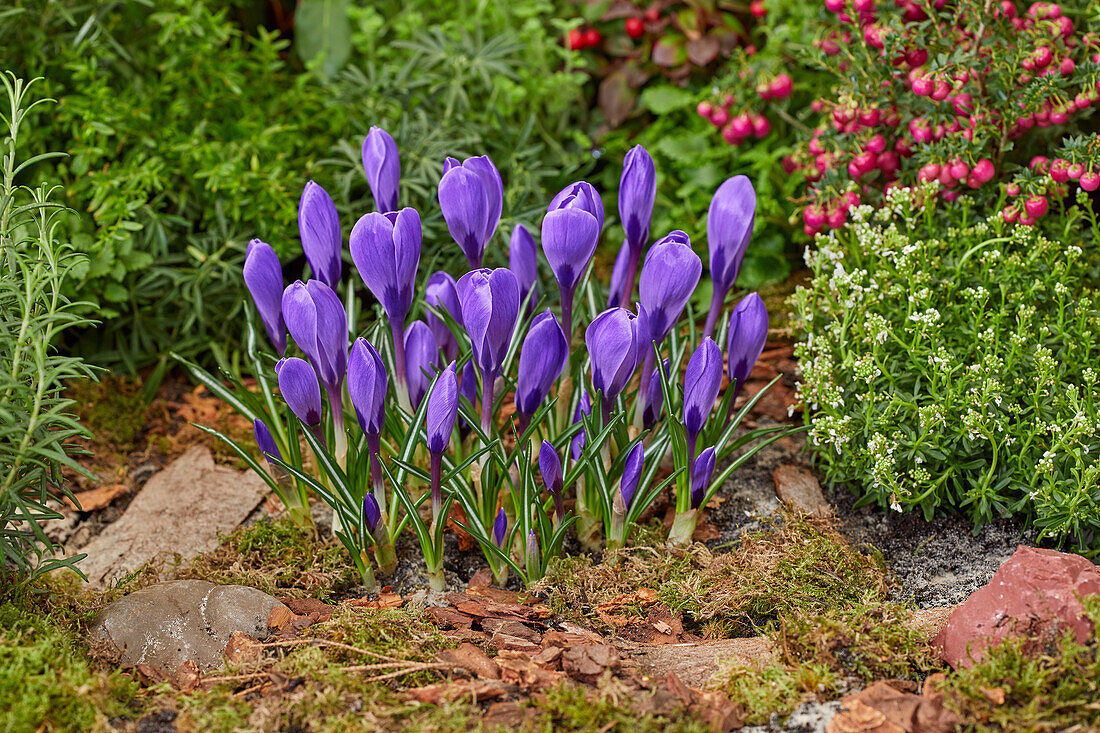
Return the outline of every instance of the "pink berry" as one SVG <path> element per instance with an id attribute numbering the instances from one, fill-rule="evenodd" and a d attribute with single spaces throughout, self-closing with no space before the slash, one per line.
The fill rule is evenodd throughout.
<path id="1" fill-rule="evenodd" d="M 935 88 L 935 82 L 929 78 L 925 77 L 920 77 L 912 81 L 912 89 L 913 93 L 919 96 L 931 96 Z"/>
<path id="2" fill-rule="evenodd" d="M 806 225 L 813 228 L 821 228 L 826 222 L 826 215 L 821 206 L 814 204 L 806 207 L 803 211 L 803 220 Z"/>
<path id="3" fill-rule="evenodd" d="M 743 114 L 732 118 L 730 121 L 730 125 L 738 137 L 745 138 L 749 137 L 753 132 L 753 125 L 748 115 Z"/>
<path id="4" fill-rule="evenodd" d="M 880 134 L 876 134 L 865 143 L 864 149 L 870 152 L 878 154 L 886 150 L 887 144 L 885 138 Z"/>
<path id="5" fill-rule="evenodd" d="M 951 163 L 950 168 L 951 176 L 959 180 L 965 179 L 970 171 L 969 167 L 966 163 L 959 159 L 957 159 Z"/>
<path id="6" fill-rule="evenodd" d="M 845 225 L 847 218 L 847 214 L 845 210 L 838 208 L 829 212 L 827 216 L 827 223 L 830 228 L 837 229 Z"/>
<path id="7" fill-rule="evenodd" d="M 1012 182 L 1006 186 L 1006 194 L 1012 197 L 1019 196 L 1021 192 L 1021 188 L 1018 183 Z"/>
<path id="8" fill-rule="evenodd" d="M 1026 215 L 1034 219 L 1037 219 L 1043 216 L 1048 212 L 1049 204 L 1045 196 L 1037 195 L 1031 195 L 1024 204 Z"/>
<path id="9" fill-rule="evenodd" d="M 751 122 L 753 135 L 758 139 L 763 138 L 770 132 L 770 124 L 765 116 L 758 114 L 752 115 Z"/>
<path id="10" fill-rule="evenodd" d="M 1007 206 L 1002 212 L 1002 217 L 1005 222 L 1010 223 L 1015 223 L 1019 218 L 1019 212 L 1015 206 Z"/>
<path id="11" fill-rule="evenodd" d="M 1049 167 L 1049 159 L 1042 155 L 1033 157 L 1029 164 L 1029 168 L 1033 171 L 1038 173 L 1042 173 L 1047 171 Z"/>
<path id="12" fill-rule="evenodd" d="M 722 127 L 729 122 L 730 116 L 728 111 L 724 107 L 719 107 L 712 110 L 710 117 L 710 122 L 717 127 Z"/>
<path id="13" fill-rule="evenodd" d="M 1062 183 L 1069 180 L 1068 167 L 1068 161 L 1058 158 L 1051 163 L 1049 173 L 1051 177 L 1055 182 Z"/>
<path id="14" fill-rule="evenodd" d="M 697 113 L 702 117 L 709 118 L 714 109 L 712 102 L 705 100 L 698 103 L 697 108 Z"/>
<path id="15" fill-rule="evenodd" d="M 1077 163 L 1073 163 L 1068 166 L 1067 171 L 1068 175 L 1071 180 L 1079 180 L 1084 172 L 1084 168 L 1083 164 Z"/>
<path id="16" fill-rule="evenodd" d="M 941 168 L 939 164 L 933 163 L 928 163 L 919 170 L 918 177 L 919 181 L 926 182 L 936 180 L 940 176 Z"/>
<path id="17" fill-rule="evenodd" d="M 985 183 L 993 179 L 995 172 L 994 164 L 988 158 L 983 158 L 977 162 L 970 172 L 972 176 L 981 183 Z"/>
<path id="18" fill-rule="evenodd" d="M 1059 65 L 1059 72 L 1064 76 L 1071 76 L 1075 69 L 1075 62 L 1070 58 L 1064 58 Z"/>
<path id="19" fill-rule="evenodd" d="M 1097 190 L 1100 186 L 1100 174 L 1090 171 L 1089 171 L 1082 174 L 1080 178 L 1080 185 L 1083 190 L 1090 192 Z"/>
<path id="20" fill-rule="evenodd" d="M 770 85 L 771 95 L 777 99 L 783 99 L 789 97 L 793 90 L 793 81 L 790 75 L 786 73 L 781 73 L 774 78 Z"/>

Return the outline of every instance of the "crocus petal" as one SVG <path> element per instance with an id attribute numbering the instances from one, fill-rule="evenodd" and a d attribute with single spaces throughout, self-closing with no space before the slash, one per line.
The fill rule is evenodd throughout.
<path id="1" fill-rule="evenodd" d="M 644 147 L 638 144 L 626 154 L 620 184 L 618 202 L 619 212 L 627 242 L 632 249 L 640 250 L 648 238 L 656 191 L 656 178 L 654 162 Z"/>
<path id="2" fill-rule="evenodd" d="M 685 376 L 683 413 L 684 426 L 689 435 L 697 435 L 702 429 L 712 409 L 720 387 L 723 367 L 722 353 L 716 343 L 709 337 L 703 339 L 689 361 Z"/>
<path id="3" fill-rule="evenodd" d="M 380 508 L 373 494 L 369 491 L 364 498 L 364 516 L 369 532 L 373 533 L 378 526 L 381 516 Z"/>
<path id="4" fill-rule="evenodd" d="M 663 413 L 664 407 L 664 391 L 660 371 L 653 371 L 647 390 L 646 402 L 643 411 L 643 427 L 648 430 L 655 425 Z M 663 361 L 664 372 L 668 374 L 670 367 L 670 360 L 666 357 Z"/>
<path id="5" fill-rule="evenodd" d="M 383 429 L 385 414 L 385 400 L 388 387 L 388 377 L 384 363 L 377 351 L 365 338 L 358 338 L 352 345 L 349 357 L 347 373 L 348 391 L 360 425 L 366 434 L 379 435 Z"/>
<path id="6" fill-rule="evenodd" d="M 628 453 L 625 461 L 623 474 L 620 481 L 620 489 L 625 507 L 629 508 L 637 490 L 644 463 L 644 444 L 639 441 Z"/>
<path id="7" fill-rule="evenodd" d="M 542 228 L 542 245 L 544 253 L 562 289 L 572 291 L 580 280 L 595 252 L 599 233 L 599 224 L 593 215 L 583 209 L 554 209 L 544 217 Z"/>
<path id="8" fill-rule="evenodd" d="M 324 189 L 313 181 L 309 181 L 304 188 L 300 201 L 298 213 L 299 232 L 304 253 L 315 278 L 322 281 L 331 288 L 335 288 L 340 279 L 341 271 L 341 254 L 342 239 L 338 212 L 332 199 Z"/>
<path id="9" fill-rule="evenodd" d="M 521 414 L 532 415 L 539 409 L 563 370 L 568 356 L 568 341 L 556 316 L 548 309 L 533 320 L 521 348 L 515 401 L 517 409 Z"/>
<path id="10" fill-rule="evenodd" d="M 702 270 L 701 260 L 691 247 L 682 232 L 674 232 L 653 245 L 648 252 L 643 265 L 639 282 L 639 297 L 647 315 L 648 333 L 643 334 L 646 343 L 653 342 L 662 343 L 676 323 L 699 281 Z"/>
<path id="11" fill-rule="evenodd" d="M 425 422 L 427 435 L 427 443 L 429 451 L 434 454 L 441 454 L 449 445 L 457 416 L 458 398 L 458 387 L 454 361 L 448 366 L 437 379 L 428 397 Z"/>
<path id="12" fill-rule="evenodd" d="M 591 402 L 588 392 L 582 387 L 579 401 L 574 413 L 572 422 L 575 424 L 582 422 L 582 414 L 586 416 L 591 415 Z M 571 440 L 570 449 L 570 453 L 574 461 L 579 460 L 586 442 L 586 434 L 582 428 Z"/>
<path id="13" fill-rule="evenodd" d="M 500 507 L 493 526 L 493 539 L 497 546 L 502 548 L 505 540 L 507 527 L 507 516 L 504 509 Z"/>
<path id="14" fill-rule="evenodd" d="M 605 400 L 613 401 L 626 385 L 636 366 L 638 353 L 636 322 L 636 316 L 623 308 L 611 308 L 598 315 L 587 328 L 585 338 L 592 367 L 592 383 L 595 390 L 603 393 Z"/>
<path id="15" fill-rule="evenodd" d="M 284 399 L 293 412 L 302 422 L 311 427 L 319 425 L 321 421 L 322 407 L 320 387 L 314 369 L 305 361 L 296 357 L 281 360 L 276 367 L 280 391 Z"/>
<path id="16" fill-rule="evenodd" d="M 414 410 L 419 406 L 420 402 L 434 378 L 439 359 L 439 350 L 436 340 L 429 327 L 423 321 L 414 321 L 407 329 L 404 336 L 404 344 L 407 368 L 407 378 L 410 400 Z"/>
<path id="17" fill-rule="evenodd" d="M 348 338 L 347 316 L 342 302 L 333 290 L 320 281 L 312 280 L 305 285 L 307 292 L 315 304 L 317 316 L 317 351 L 321 363 L 318 372 L 327 389 L 331 391 L 338 391 L 346 373 Z"/>
<path id="18" fill-rule="evenodd" d="M 459 244 L 472 266 L 479 265 L 486 241 L 483 240 L 490 204 L 482 179 L 477 173 L 462 166 L 456 166 L 444 173 L 438 188 L 438 200 L 450 233 L 455 242 Z"/>
<path id="19" fill-rule="evenodd" d="M 553 494 L 559 494 L 563 487 L 563 473 L 560 458 L 554 446 L 548 441 L 544 440 L 540 448 L 539 459 L 540 471 L 547 490 Z"/>
<path id="20" fill-rule="evenodd" d="M 749 179 L 741 174 L 726 180 L 717 190 L 710 205 L 707 223 L 708 244 L 710 255 L 710 273 L 716 290 L 725 294 L 733 286 L 737 278 L 754 226 L 756 202 L 755 192 Z"/>
<path id="21" fill-rule="evenodd" d="M 372 126 L 364 140 L 361 153 L 363 165 L 377 211 L 386 212 L 397 210 L 398 192 L 400 177 L 400 160 L 398 148 L 392 136 L 380 127 Z"/>
<path id="22" fill-rule="evenodd" d="M 400 211 L 384 214 L 373 212 L 360 217 L 349 236 L 352 259 L 364 283 L 383 307 L 390 321 L 403 324 L 411 305 L 416 271 L 420 257 L 421 233 L 419 214 L 413 209 L 405 208 Z"/>
<path id="23" fill-rule="evenodd" d="M 598 221 L 597 235 L 602 230 L 604 221 L 604 209 L 602 200 L 599 194 L 592 185 L 581 180 L 565 187 L 553 198 L 547 210 L 549 212 L 555 210 L 567 208 L 577 208 L 588 212 Z"/>
<path id="24" fill-rule="evenodd" d="M 425 302 L 430 306 L 441 311 L 446 311 L 460 326 L 462 322 L 461 309 L 454 279 L 447 273 L 440 271 L 432 274 L 428 279 L 425 289 Z M 458 341 L 444 320 L 428 310 L 425 315 L 425 319 L 444 355 L 451 361 L 458 357 Z"/>
<path id="25" fill-rule="evenodd" d="M 506 268 L 490 269 L 484 268 L 466 273 L 456 284 L 459 295 L 464 325 L 471 340 L 475 359 L 483 374 L 497 374 L 509 348 L 518 316 L 519 302 L 519 289 L 514 274 Z"/>
<path id="26" fill-rule="evenodd" d="M 691 507 L 695 509 L 701 506 L 715 468 L 715 451 L 714 447 L 708 447 L 699 454 L 694 463 L 691 475 Z"/>
<path id="27" fill-rule="evenodd" d="M 765 346 L 769 324 L 769 319 L 765 305 L 757 293 L 750 293 L 741 300 L 735 308 L 731 316 L 727 344 L 729 377 L 731 382 L 736 382 L 735 389 L 740 390 L 744 384 Z"/>
<path id="28" fill-rule="evenodd" d="M 287 332 L 282 313 L 282 297 L 284 289 L 281 264 L 273 248 L 258 239 L 253 239 L 248 243 L 243 271 L 243 278 L 256 306 L 268 335 L 281 356 L 286 350 Z"/>
<path id="29" fill-rule="evenodd" d="M 486 199 L 485 219 L 481 237 L 482 247 L 491 241 L 492 237 L 496 230 L 501 216 L 503 200 L 503 187 L 500 173 L 492 161 L 488 156 L 477 156 L 466 159 L 463 163 L 463 167 L 474 172 L 481 180 Z"/>
<path id="30" fill-rule="evenodd" d="M 282 459 L 281 454 L 270 431 L 264 422 L 259 419 L 254 419 L 254 436 L 258 447 L 262 455 L 270 462 L 272 457 Z"/>
<path id="31" fill-rule="evenodd" d="M 509 249 L 509 267 L 515 275 L 520 288 L 520 297 L 521 301 L 527 298 L 528 293 L 534 291 L 531 296 L 529 308 L 533 308 L 538 298 L 537 289 L 538 270 L 537 265 L 537 249 L 534 239 L 526 228 L 522 225 L 516 225 L 510 240 Z"/>

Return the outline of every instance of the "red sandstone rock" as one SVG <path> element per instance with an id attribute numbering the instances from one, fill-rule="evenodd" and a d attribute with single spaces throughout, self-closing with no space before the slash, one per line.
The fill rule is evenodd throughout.
<path id="1" fill-rule="evenodd" d="M 1010 635 L 1044 636 L 1073 630 L 1079 642 L 1084 642 L 1093 631 L 1092 623 L 1084 614 L 1079 597 L 1100 594 L 1100 568 L 1081 556 L 1051 550 L 1020 546 L 1011 558 L 1000 567 L 988 584 L 975 592 L 953 612 L 934 642 L 942 651 L 944 660 L 954 667 L 969 667 L 981 660 L 984 650 L 999 643 Z"/>

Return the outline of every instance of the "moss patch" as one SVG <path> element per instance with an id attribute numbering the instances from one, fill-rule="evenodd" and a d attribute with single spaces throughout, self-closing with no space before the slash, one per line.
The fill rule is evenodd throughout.
<path id="1" fill-rule="evenodd" d="M 740 704 L 747 713 L 746 723 L 750 725 L 765 725 L 773 713 L 784 717 L 804 702 L 815 699 L 825 699 L 837 696 L 841 686 L 841 680 L 828 665 L 811 663 L 756 665 L 747 665 L 739 663 L 730 663 L 725 665 L 716 673 L 709 686 L 725 693 L 734 701 Z"/>
<path id="2" fill-rule="evenodd" d="M 142 394 L 142 383 L 136 378 L 106 373 L 101 380 L 84 379 L 71 382 L 66 385 L 65 396 L 75 401 L 74 407 L 82 422 L 101 441 L 113 444 L 118 451 L 125 453 L 132 450 L 146 423 L 146 404 Z"/>
<path id="3" fill-rule="evenodd" d="M 665 545 L 632 547 L 607 554 L 600 565 L 587 556 L 572 556 L 555 561 L 538 590 L 547 595 L 554 611 L 600 623 L 593 609 L 600 604 L 643 587 L 657 590 L 662 603 L 685 616 L 685 621 L 706 636 L 730 636 L 751 633 L 780 616 L 881 602 L 888 597 L 888 585 L 882 561 L 858 551 L 840 535 L 832 521 L 788 513 L 769 523 L 765 529 L 746 534 L 733 552 L 715 553 L 699 543 L 683 550 Z"/>

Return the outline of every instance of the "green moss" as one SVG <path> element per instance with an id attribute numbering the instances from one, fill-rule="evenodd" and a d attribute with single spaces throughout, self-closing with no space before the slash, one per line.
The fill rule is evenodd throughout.
<path id="1" fill-rule="evenodd" d="M 761 665 L 748 665 L 734 663 L 723 666 L 712 679 L 709 686 L 725 693 L 734 701 L 740 704 L 746 712 L 746 723 L 752 725 L 762 725 L 767 723 L 773 713 L 782 716 L 787 715 L 802 703 L 819 697 L 835 696 L 840 682 L 835 672 L 826 665 L 810 663 Z"/>
<path id="2" fill-rule="evenodd" d="M 137 685 L 127 676 L 117 672 L 101 672 L 92 667 L 76 635 L 47 617 L 11 603 L 0 606 L 0 729 L 12 731 L 56 730 L 61 731 L 85 731 L 105 728 L 110 717 L 128 712 L 127 703 L 137 693 Z"/>
<path id="3" fill-rule="evenodd" d="M 560 683 L 526 703 L 527 709 L 535 713 L 519 727 L 524 731 L 605 731 L 611 733 L 658 733 L 665 731 L 676 733 L 702 733 L 710 729 L 707 725 L 686 715 L 671 719 L 663 716 L 638 713 L 629 703 L 638 701 L 634 698 L 635 693 L 625 696 L 609 691 L 590 693 L 580 686 L 570 683 Z"/>
<path id="4" fill-rule="evenodd" d="M 986 651 L 981 663 L 948 676 L 944 687 L 949 705 L 962 714 L 965 722 L 976 729 L 998 731 L 1094 730 L 1100 723 L 1100 621 L 1100 595 L 1085 599 L 1086 612 L 1096 625 L 1092 637 L 1079 645 L 1071 632 L 1060 638 L 1035 641 L 1022 638 L 1010 639 Z M 997 690 L 1003 691 L 1003 703 L 998 700 Z"/>
<path id="5" fill-rule="evenodd" d="M 128 452 L 144 427 L 146 420 L 146 404 L 142 395 L 142 385 L 139 379 L 107 373 L 101 381 L 89 379 L 70 382 L 66 387 L 66 396 L 75 400 L 75 407 L 83 424 L 88 427 L 99 440 L 112 444 L 121 452 Z"/>

